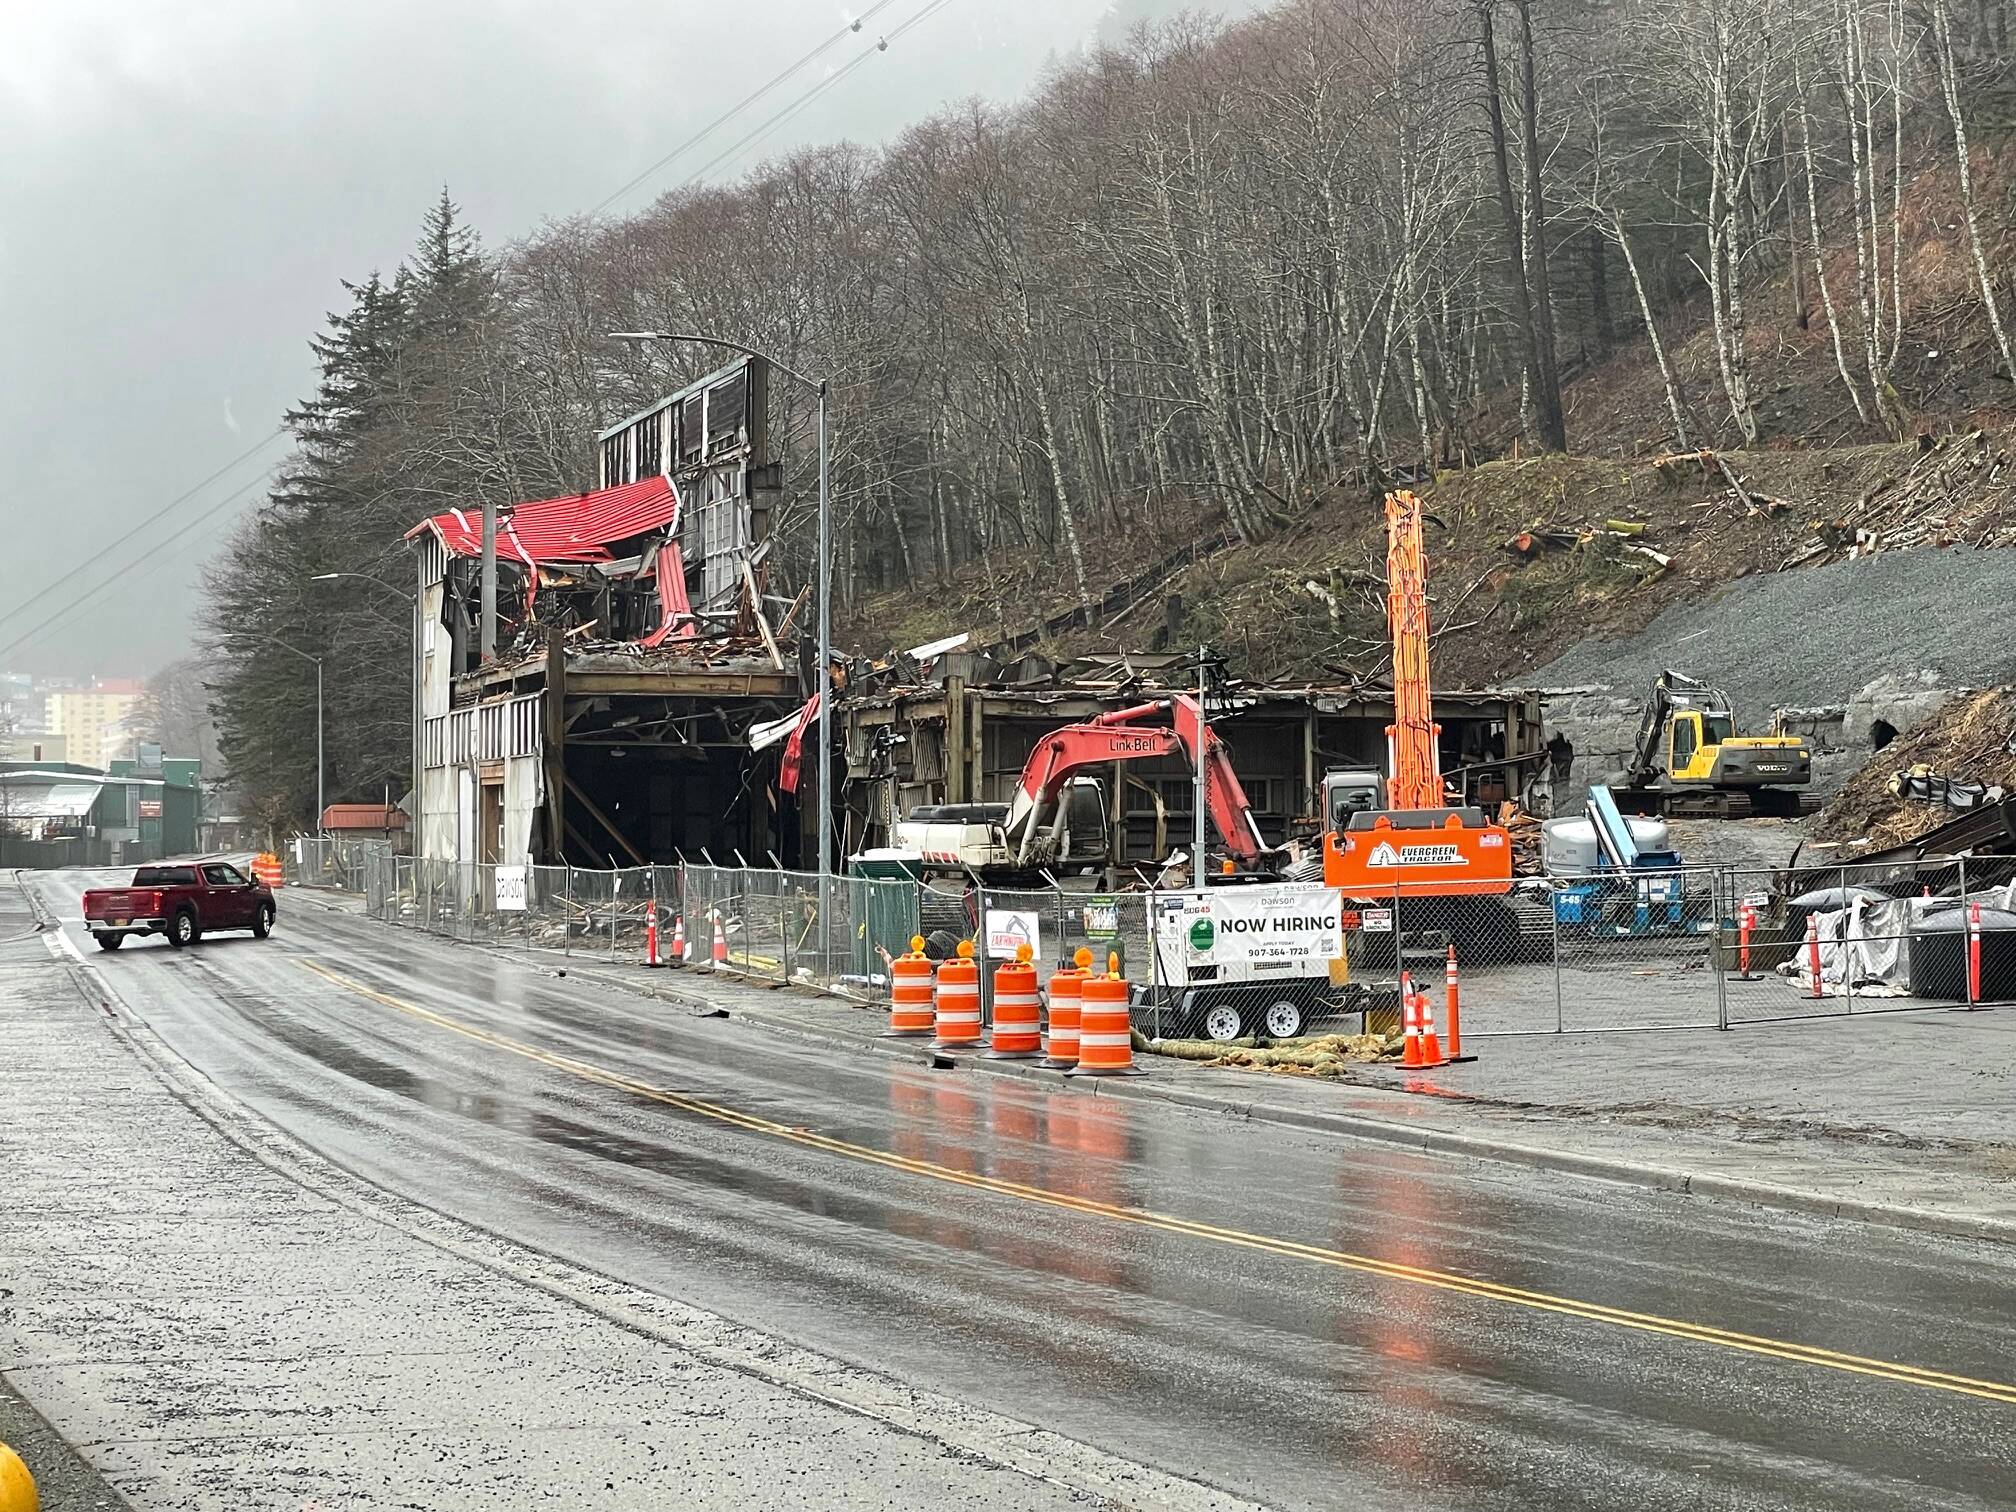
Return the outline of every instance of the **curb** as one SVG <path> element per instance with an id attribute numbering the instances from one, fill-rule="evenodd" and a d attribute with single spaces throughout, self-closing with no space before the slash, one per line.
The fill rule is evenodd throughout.
<path id="1" fill-rule="evenodd" d="M 1095 1095 L 1128 1098 L 1317 1133 L 1374 1140 L 1434 1154 L 1454 1155 L 1614 1182 L 1681 1195 L 1738 1201 L 1761 1207 L 1956 1238 L 2016 1245 L 2016 1222 L 1933 1211 L 1616 1158 L 1508 1142 L 1488 1137 L 1422 1128 L 1359 1115 L 1289 1107 L 1260 1101 L 1246 1102 L 1196 1090 L 1121 1078 L 1067 1080 L 1032 1063 L 995 1061 L 931 1050 L 920 1042 L 858 1037 L 744 1014 L 746 1021 L 777 1037 L 828 1048 L 870 1052 L 925 1065 L 943 1064 Z M 716 1016 L 722 1005 L 594 969 L 569 968 L 569 976 Z"/>

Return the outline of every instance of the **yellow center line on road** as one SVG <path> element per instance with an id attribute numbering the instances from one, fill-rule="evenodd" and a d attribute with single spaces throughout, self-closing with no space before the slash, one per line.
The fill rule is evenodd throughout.
<path id="1" fill-rule="evenodd" d="M 303 957 L 299 964 L 326 980 L 364 998 L 450 1032 L 577 1077 L 727 1125 L 845 1158 L 1018 1200 L 1220 1244 L 1249 1249 L 1534 1310 L 1899 1383 L 2016 1405 L 2016 1385 L 1959 1375 L 1499 1284 L 1478 1278 L 1203 1223 L 1155 1211 L 1102 1202 L 1054 1190 L 972 1173 L 829 1137 L 702 1099 L 659 1088 L 617 1072 L 522 1042 L 379 991 Z"/>

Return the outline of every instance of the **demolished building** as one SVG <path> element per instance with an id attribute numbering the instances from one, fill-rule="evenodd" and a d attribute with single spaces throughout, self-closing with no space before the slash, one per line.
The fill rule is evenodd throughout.
<path id="1" fill-rule="evenodd" d="M 419 562 L 415 657 L 417 854 L 434 860 L 611 868 L 689 859 L 815 869 L 818 801 L 827 788 L 809 732 L 817 654 L 801 628 L 810 595 L 769 592 L 771 495 L 782 481 L 767 444 L 765 363 L 746 357 L 600 433 L 598 488 L 495 509 L 495 655 L 483 657 L 482 510 L 471 505 L 427 517 L 408 532 Z M 997 659 L 954 640 L 879 660 L 837 659 L 832 670 L 836 862 L 887 842 L 895 820 L 919 805 L 1006 801 L 1037 740 L 1054 728 L 1186 689 L 1185 657 L 1117 654 L 1058 664 L 1002 648 Z M 1323 773 L 1335 767 L 1384 767 L 1392 691 L 1369 682 L 1279 687 L 1230 682 L 1212 693 L 1213 726 L 1230 745 L 1266 842 L 1279 845 L 1313 825 Z M 1521 690 L 1443 691 L 1436 698 L 1444 770 L 1470 803 L 1531 800 L 1554 776 L 1538 694 Z M 1107 785 L 1112 855 L 1127 861 L 1157 860 L 1189 832 L 1194 778 L 1181 759 L 1132 762 Z"/>
<path id="2" fill-rule="evenodd" d="M 703 855 L 795 862 L 800 852 L 793 804 L 778 801 L 781 752 L 752 751 L 747 730 L 798 709 L 806 696 L 787 622 L 773 632 L 764 603 L 769 509 L 762 496 L 777 483 L 765 440 L 763 363 L 744 358 L 600 434 L 600 487 L 592 492 L 507 505 L 496 511 L 498 654 L 486 664 L 480 654 L 482 511 L 456 508 L 422 521 L 408 534 L 418 553 L 419 854 L 460 861 L 625 866 Z"/>

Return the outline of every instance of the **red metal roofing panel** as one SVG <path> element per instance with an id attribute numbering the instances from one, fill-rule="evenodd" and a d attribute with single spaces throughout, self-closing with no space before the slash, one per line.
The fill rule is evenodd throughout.
<path id="1" fill-rule="evenodd" d="M 659 476 L 609 489 L 516 504 L 499 510 L 498 553 L 502 559 L 536 562 L 589 562 L 610 560 L 608 545 L 670 525 L 676 521 L 680 503 L 669 479 Z M 482 517 L 480 509 L 452 510 L 425 520 L 408 532 L 408 539 L 431 528 L 451 555 L 473 557 L 481 553 Z"/>

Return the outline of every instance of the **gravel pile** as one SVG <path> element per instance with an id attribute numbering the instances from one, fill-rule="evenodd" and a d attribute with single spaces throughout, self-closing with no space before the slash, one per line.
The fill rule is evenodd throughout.
<path id="1" fill-rule="evenodd" d="M 1740 579 L 1704 601 L 1668 608 L 1644 631 L 1622 640 L 1586 640 L 1520 680 L 1542 688 L 1607 683 L 1621 695 L 1641 698 L 1661 669 L 1670 667 L 1706 679 L 1729 692 L 1741 723 L 1762 721 L 1773 706 L 1810 706 L 1844 702 L 1877 678 L 1935 669 L 1948 684 L 1980 687 L 2016 680 L 2016 550 L 1925 549 L 1878 554 L 1861 560 Z"/>

